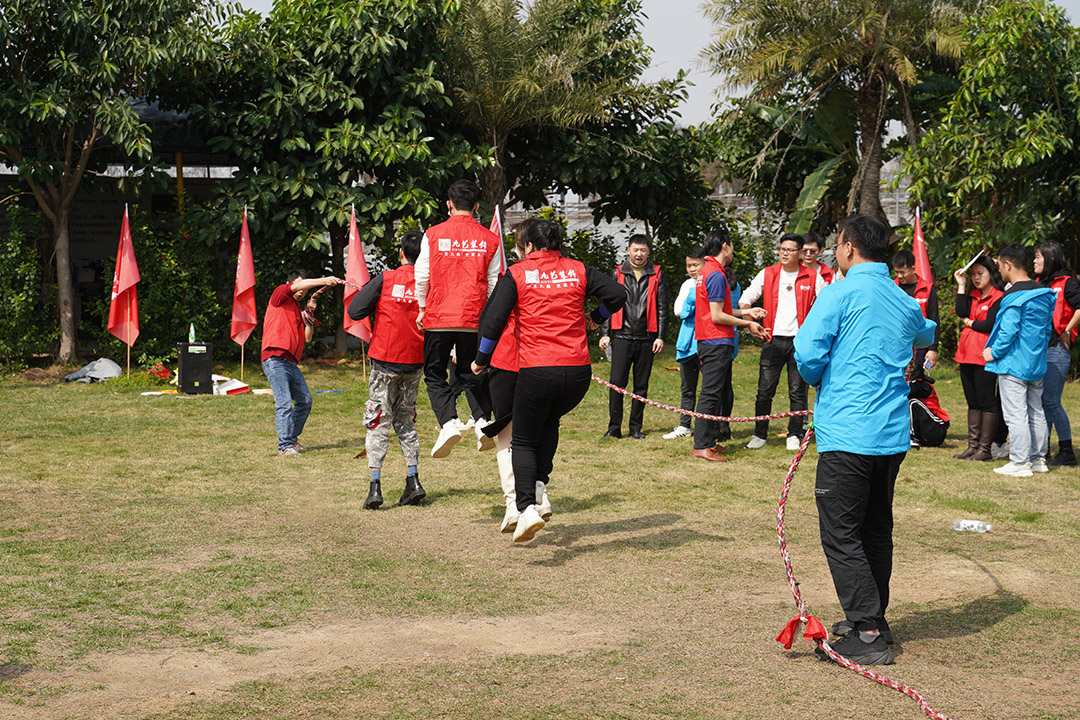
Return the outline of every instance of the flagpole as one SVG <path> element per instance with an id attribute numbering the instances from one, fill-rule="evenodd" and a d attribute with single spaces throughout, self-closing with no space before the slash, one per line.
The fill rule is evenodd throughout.
<path id="1" fill-rule="evenodd" d="M 363 340 L 361 340 L 362 364 L 362 377 L 364 382 L 367 383 L 366 364 L 366 354 Z"/>
<path id="2" fill-rule="evenodd" d="M 241 369 L 240 377 L 241 383 L 244 378 L 244 344 L 241 344 L 241 366 L 240 371 Z"/>
<path id="3" fill-rule="evenodd" d="M 130 378 L 130 351 L 131 347 L 130 343 L 125 342 L 126 346 L 126 372 L 127 378 Z M 130 299 L 127 305 L 127 331 L 130 335 L 131 315 Z"/>

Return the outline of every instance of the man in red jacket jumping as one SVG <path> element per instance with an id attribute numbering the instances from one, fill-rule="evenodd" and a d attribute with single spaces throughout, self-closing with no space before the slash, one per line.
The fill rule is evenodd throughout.
<path id="1" fill-rule="evenodd" d="M 447 370 L 452 349 L 462 361 L 456 364 L 456 376 L 462 389 L 471 391 L 479 406 L 479 417 L 474 417 L 478 450 L 492 449 L 496 442 L 482 432 L 491 410 L 486 384 L 470 372 L 469 361 L 477 352 L 477 329 L 481 312 L 499 277 L 501 269 L 500 238 L 477 222 L 474 216 L 479 207 L 480 189 L 472 180 L 458 180 L 449 187 L 447 205 L 450 215 L 447 221 L 431 228 L 425 233 L 415 268 L 415 289 L 418 306 L 417 326 L 424 331 L 424 376 L 433 410 L 441 427 L 440 433 L 431 451 L 432 457 L 446 457 L 461 438 L 466 426 L 457 417 L 456 394 L 449 385 Z"/>

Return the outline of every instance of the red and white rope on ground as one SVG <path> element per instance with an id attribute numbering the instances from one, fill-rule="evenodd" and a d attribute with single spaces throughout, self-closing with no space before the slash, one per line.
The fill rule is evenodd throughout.
<path id="1" fill-rule="evenodd" d="M 828 634 L 820 620 L 809 613 L 800 591 L 788 552 L 785 533 L 785 510 L 790 488 L 800 463 L 813 436 L 813 423 L 811 422 L 791 463 L 782 487 L 776 511 L 776 524 L 780 553 L 784 563 L 786 576 L 799 614 L 789 622 L 776 638 L 786 649 L 790 649 L 801 625 L 807 626 L 802 636 L 823 650 L 834 662 L 884 686 L 891 688 L 912 698 L 926 715 L 934 720 L 953 720 L 948 716 L 936 710 L 928 704 L 919 692 L 906 685 L 851 661 L 836 653 L 827 642 Z M 685 410 L 656 402 L 635 394 L 593 375 L 593 380 L 617 392 L 655 407 L 703 419 L 733 422 L 746 422 L 812 414 L 812 411 L 799 411 L 744 418 L 713 416 Z"/>

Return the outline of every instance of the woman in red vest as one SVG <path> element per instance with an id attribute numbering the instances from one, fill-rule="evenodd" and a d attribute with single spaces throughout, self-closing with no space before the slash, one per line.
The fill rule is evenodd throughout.
<path id="1" fill-rule="evenodd" d="M 1060 400 L 1071 362 L 1070 351 L 1071 345 L 1076 341 L 1080 324 L 1080 283 L 1066 265 L 1062 248 L 1057 242 L 1047 242 L 1038 246 L 1035 251 L 1034 267 L 1036 278 L 1040 283 L 1055 290 L 1056 298 L 1053 319 L 1053 329 L 1047 350 L 1047 371 L 1044 377 L 1042 402 L 1049 429 L 1056 429 L 1059 442 L 1059 452 L 1049 461 L 1049 465 L 1062 465 L 1075 466 L 1077 463 L 1071 440 L 1071 429 L 1069 419 Z M 1043 457 L 1049 458 L 1049 431 L 1047 437 L 1047 447 L 1043 447 Z"/>
<path id="2" fill-rule="evenodd" d="M 478 352 L 471 368 L 477 375 L 489 364 L 511 315 L 516 312 L 519 370 L 513 404 L 512 456 L 518 517 L 513 537 L 514 542 L 529 542 L 545 524 L 537 504 L 537 489 L 547 485 L 558 443 L 560 418 L 577 406 L 588 390 L 591 378 L 591 366 L 586 328 L 596 326 L 626 303 L 626 291 L 612 277 L 560 254 L 563 226 L 541 219 L 527 228 L 523 236 L 527 258 L 513 265 L 499 281 L 483 315 Z M 587 316 L 583 307 L 586 296 L 597 297 L 603 304 Z"/>
<path id="3" fill-rule="evenodd" d="M 959 364 L 962 384 L 968 408 L 968 447 L 953 458 L 965 460 L 988 461 L 992 459 L 990 448 L 1001 418 L 1001 413 L 997 395 L 997 376 L 985 370 L 985 361 L 982 354 L 992 328 L 998 302 L 1002 296 L 1001 279 L 995 263 L 984 255 L 971 266 L 972 289 L 968 293 L 966 275 L 958 270 L 954 275 L 958 285 L 955 311 L 957 316 L 963 318 L 964 325 L 954 359 Z"/>

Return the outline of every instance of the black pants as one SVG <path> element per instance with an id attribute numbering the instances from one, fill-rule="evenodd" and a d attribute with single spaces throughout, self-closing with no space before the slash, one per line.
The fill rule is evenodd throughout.
<path id="1" fill-rule="evenodd" d="M 893 548 L 892 535 L 893 522 L 892 505 L 896 476 L 906 453 L 881 456 L 862 455 L 838 451 L 828 451 L 819 453 L 815 491 L 821 541 L 839 601 L 847 619 L 859 630 L 872 630 L 877 628 L 888 607 Z"/>
<path id="2" fill-rule="evenodd" d="M 560 419 L 578 405 L 588 391 L 591 379 L 591 366 L 557 367 L 522 368 L 518 374 L 513 406 L 512 463 L 516 479 L 516 503 L 520 513 L 536 502 L 535 482 L 548 482 L 553 466 L 553 460 L 558 444 Z"/>
<path id="3" fill-rule="evenodd" d="M 476 356 L 478 341 L 476 331 L 426 331 L 424 335 L 424 376 L 432 408 L 441 427 L 457 416 L 456 402 L 457 394 L 448 382 L 448 369 L 451 351 L 456 347 L 458 362 L 455 369 L 455 376 L 461 390 L 471 394 L 477 407 L 472 410 L 475 417 L 478 411 L 481 417 L 489 417 L 491 409 L 486 384 L 482 379 L 471 372 L 471 361 Z"/>
<path id="4" fill-rule="evenodd" d="M 631 340 L 615 336 L 611 340 L 612 353 L 610 383 L 625 389 L 633 367 L 633 393 L 647 398 L 649 381 L 654 357 L 652 350 L 653 339 Z M 620 431 L 623 417 L 623 395 L 611 389 L 609 393 L 609 430 Z M 632 434 L 641 431 L 643 423 L 644 403 L 638 400 L 632 400 L 628 431 Z"/>
<path id="5" fill-rule="evenodd" d="M 711 415 L 720 415 L 724 396 L 730 389 L 733 345 L 709 345 L 699 342 L 698 355 L 701 362 L 701 388 L 697 408 L 698 412 Z M 717 421 L 699 419 L 695 426 L 694 437 L 694 449 L 712 448 L 720 435 L 720 427 Z"/>
<path id="6" fill-rule="evenodd" d="M 482 430 L 489 437 L 496 437 L 512 419 L 513 407 L 518 373 L 493 367 L 488 370 L 488 386 L 494 417 L 493 421 Z"/>
<path id="7" fill-rule="evenodd" d="M 960 365 L 960 376 L 964 393 L 968 408 L 982 412 L 1000 414 L 1001 411 L 997 394 L 997 375 L 986 371 L 984 366 L 964 363 Z"/>
<path id="8" fill-rule="evenodd" d="M 698 382 L 700 374 L 700 359 L 695 355 L 680 363 L 681 397 L 680 409 L 692 411 L 696 409 Z M 680 425 L 688 429 L 692 428 L 692 417 L 688 415 L 680 415 Z"/>
<path id="9" fill-rule="evenodd" d="M 767 415 L 771 413 L 773 400 L 782 371 L 786 366 L 790 411 L 807 410 L 807 386 L 799 374 L 794 357 L 794 338 L 778 336 L 763 344 L 760 355 L 759 379 L 755 407 L 755 416 Z M 804 416 L 791 416 L 788 422 L 788 434 L 801 438 L 803 434 Z M 769 420 L 755 422 L 754 435 L 767 440 L 768 434 Z"/>

